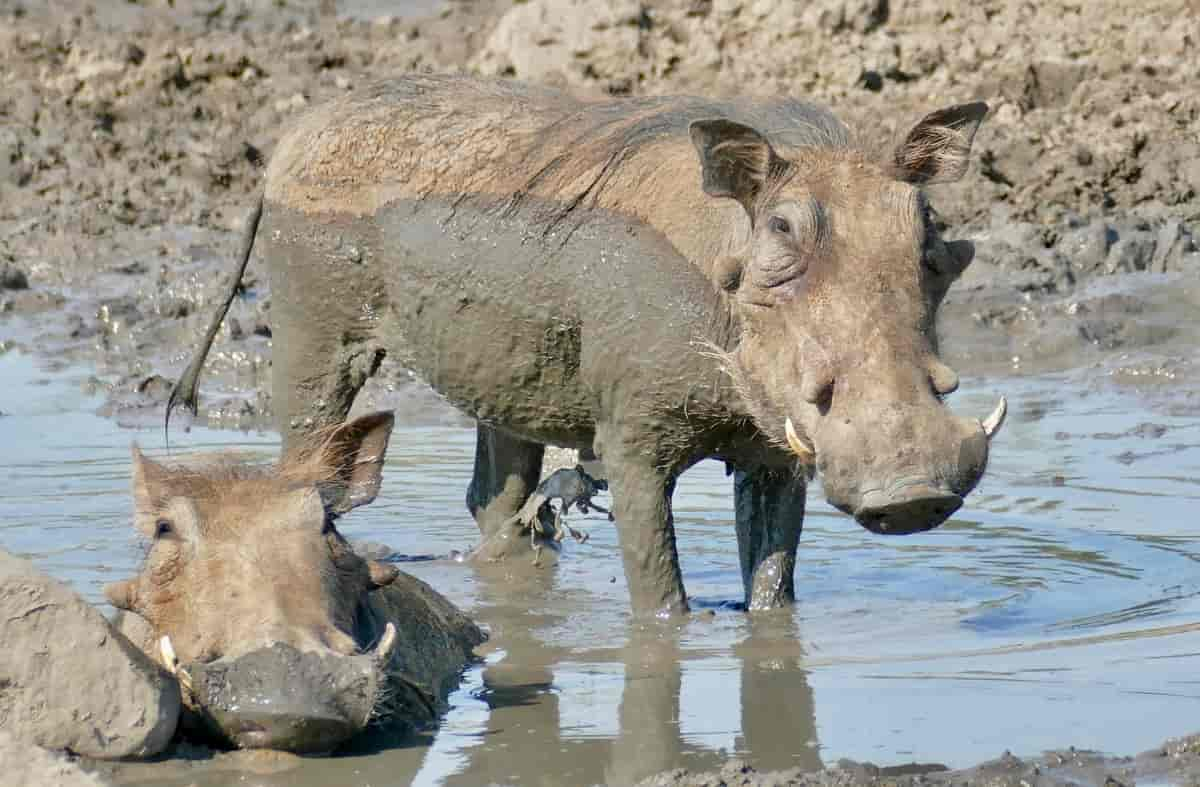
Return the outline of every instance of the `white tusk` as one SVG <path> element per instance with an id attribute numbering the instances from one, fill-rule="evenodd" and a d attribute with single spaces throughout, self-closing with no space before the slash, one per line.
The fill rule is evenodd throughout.
<path id="1" fill-rule="evenodd" d="M 172 675 L 176 674 L 178 666 L 178 659 L 168 636 L 164 635 L 160 640 L 159 644 L 160 648 L 160 655 L 166 668 Z"/>
<path id="2" fill-rule="evenodd" d="M 985 419 L 981 423 L 982 429 L 990 440 L 1000 428 L 1004 422 L 1007 412 L 1007 403 L 1006 399 L 1002 394 L 998 403 L 992 413 Z"/>
<path id="3" fill-rule="evenodd" d="M 388 622 L 381 638 L 373 650 L 371 654 L 374 658 L 380 661 L 386 661 L 389 657 L 396 641 L 396 630 L 393 622 Z"/>
<path id="4" fill-rule="evenodd" d="M 785 432 L 788 444 L 792 451 L 803 461 L 807 464 L 812 464 L 815 457 L 813 450 L 799 437 L 794 427 L 792 420 L 788 417 L 785 422 Z"/>

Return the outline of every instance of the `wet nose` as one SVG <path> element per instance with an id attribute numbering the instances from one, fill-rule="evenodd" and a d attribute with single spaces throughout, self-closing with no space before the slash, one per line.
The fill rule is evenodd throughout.
<path id="1" fill-rule="evenodd" d="M 192 699 L 203 724 L 211 735 L 238 748 L 266 748 L 303 753 L 329 752 L 365 727 L 380 691 L 379 676 L 369 656 L 349 657 L 331 652 L 301 652 L 288 645 L 279 643 L 232 659 L 186 665 L 190 678 Z"/>
<path id="2" fill-rule="evenodd" d="M 361 727 L 335 714 L 318 714 L 308 707 L 244 708 L 236 713 L 230 712 L 220 714 L 220 734 L 237 748 L 250 749 L 267 749 L 300 753 L 327 753 L 360 731 Z"/>
<path id="3" fill-rule="evenodd" d="M 923 483 L 913 483 L 891 490 L 872 490 L 863 495 L 862 503 L 854 515 L 859 524 L 873 532 L 886 535 L 902 535 L 925 531 L 940 525 L 962 506 L 963 498 L 952 492 L 935 488 Z"/>

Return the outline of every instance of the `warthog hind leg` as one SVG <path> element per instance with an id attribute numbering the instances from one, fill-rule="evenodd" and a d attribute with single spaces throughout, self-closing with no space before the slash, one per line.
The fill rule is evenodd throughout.
<path id="1" fill-rule="evenodd" d="M 804 512 L 806 483 L 804 479 L 788 473 L 759 468 L 751 471 L 736 471 L 734 481 L 737 537 L 747 610 L 753 611 L 777 608 L 794 603 L 794 567 Z"/>
<path id="2" fill-rule="evenodd" d="M 476 559 L 488 561 L 500 560 L 513 554 L 526 552 L 525 542 L 520 537 L 525 528 L 520 526 L 521 516 L 537 486 L 541 471 L 544 447 L 540 444 L 522 440 L 480 423 L 477 427 L 477 442 L 473 475 L 466 497 L 467 506 L 480 529 L 482 540 L 474 554 Z M 538 505 L 531 509 L 536 513 Z"/>

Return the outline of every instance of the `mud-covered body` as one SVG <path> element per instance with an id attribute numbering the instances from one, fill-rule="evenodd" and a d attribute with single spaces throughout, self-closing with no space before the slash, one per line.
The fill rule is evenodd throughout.
<path id="1" fill-rule="evenodd" d="M 363 249 L 363 260 L 350 271 L 346 297 L 356 302 L 358 342 L 379 344 L 466 413 L 525 440 L 592 449 L 599 431 L 616 417 L 655 429 L 634 429 L 626 437 L 658 465 L 679 467 L 703 456 L 732 454 L 754 442 L 755 430 L 719 365 L 707 353 L 714 347 L 728 349 L 737 332 L 721 296 L 649 226 L 616 215 L 596 216 L 565 238 L 543 236 L 524 211 L 507 218 L 493 216 L 465 199 L 456 209 L 440 200 L 392 205 L 370 224 L 321 223 L 268 203 L 263 216 L 264 251 L 273 262 L 274 310 L 306 312 L 312 294 L 327 293 L 328 268 L 344 264 L 336 260 L 320 265 L 322 235 Z M 311 352 L 314 368 L 324 353 L 307 340 L 297 345 L 285 331 L 279 340 L 286 358 Z M 320 331 L 344 339 L 346 326 L 322 311 L 320 324 L 305 325 L 306 333 Z M 294 419 L 304 407 L 288 407 Z M 304 379 L 293 372 L 282 379 Z"/>
<path id="2" fill-rule="evenodd" d="M 970 243 L 944 244 L 931 224 L 920 185 L 960 177 L 985 105 L 959 105 L 928 115 L 882 163 L 852 145 L 846 129 L 828 112 L 793 100 L 724 102 L 684 97 L 592 101 L 517 83 L 425 75 L 378 83 L 309 112 L 281 139 L 268 168 L 261 213 L 251 223 L 271 270 L 275 400 L 286 441 L 345 418 L 356 393 L 387 353 L 480 423 L 475 470 L 467 501 L 485 536 L 481 556 L 507 553 L 517 534 L 506 526 L 537 486 L 545 443 L 592 450 L 605 462 L 634 608 L 647 612 L 687 608 L 675 550 L 670 499 L 678 473 L 706 456 L 724 459 L 736 470 L 738 540 L 748 604 L 765 608 L 789 601 L 807 475 L 819 468 L 829 500 L 875 532 L 906 533 L 935 527 L 954 511 L 982 474 L 1002 406 L 988 423 L 953 417 L 940 401 L 958 380 L 936 357 L 933 317 L 947 287 L 971 259 Z M 194 403 L 196 362 L 184 376 L 182 402 Z"/>

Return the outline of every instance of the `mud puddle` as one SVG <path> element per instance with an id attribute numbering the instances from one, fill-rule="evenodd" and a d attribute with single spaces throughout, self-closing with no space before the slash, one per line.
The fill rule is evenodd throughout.
<path id="1" fill-rule="evenodd" d="M 749 618 L 734 609 L 741 593 L 730 507 L 730 483 L 720 466 L 707 462 L 682 478 L 676 500 L 680 553 L 696 612 L 680 625 L 631 624 L 613 526 L 597 516 L 574 521 L 592 533 L 586 545 L 569 544 L 556 570 L 513 566 L 483 574 L 448 557 L 473 543 L 476 531 L 462 504 L 473 451 L 473 431 L 419 417 L 397 427 L 381 499 L 345 522 L 349 537 L 387 543 L 401 556 L 435 558 L 405 562 L 404 568 L 434 584 L 493 632 L 482 663 L 469 671 L 441 728 L 407 741 L 369 740 L 347 756 L 316 760 L 274 755 L 192 753 L 193 758 L 118 767 L 113 777 L 125 784 L 544 784 L 629 783 L 675 766 L 709 771 L 734 754 L 761 770 L 829 765 L 844 757 L 884 764 L 937 761 L 958 768 L 1009 750 L 1025 755 L 1068 744 L 1115 753 L 1134 753 L 1194 727 L 1200 662 L 1200 536 L 1192 525 L 1200 495 L 1200 426 L 1193 417 L 1172 414 L 1169 396 L 1152 403 L 1120 391 L 1087 388 L 1066 375 L 975 381 L 952 401 L 961 412 L 983 411 L 999 389 L 1015 406 L 983 486 L 954 520 L 930 534 L 891 540 L 872 536 L 812 496 L 796 579 L 802 602 L 791 612 Z M 160 429 L 124 429 L 95 413 L 103 399 L 88 392 L 87 371 L 52 369 L 28 355 L 0 354 L 0 435 L 8 449 L 0 460 L 0 546 L 26 555 L 100 604 L 100 585 L 131 572 L 143 553 L 129 525 L 128 446 L 135 438 L 155 456 L 164 452 Z M 276 446 L 274 434 L 200 430 L 173 433 L 172 452 L 229 447 L 270 457 Z"/>

